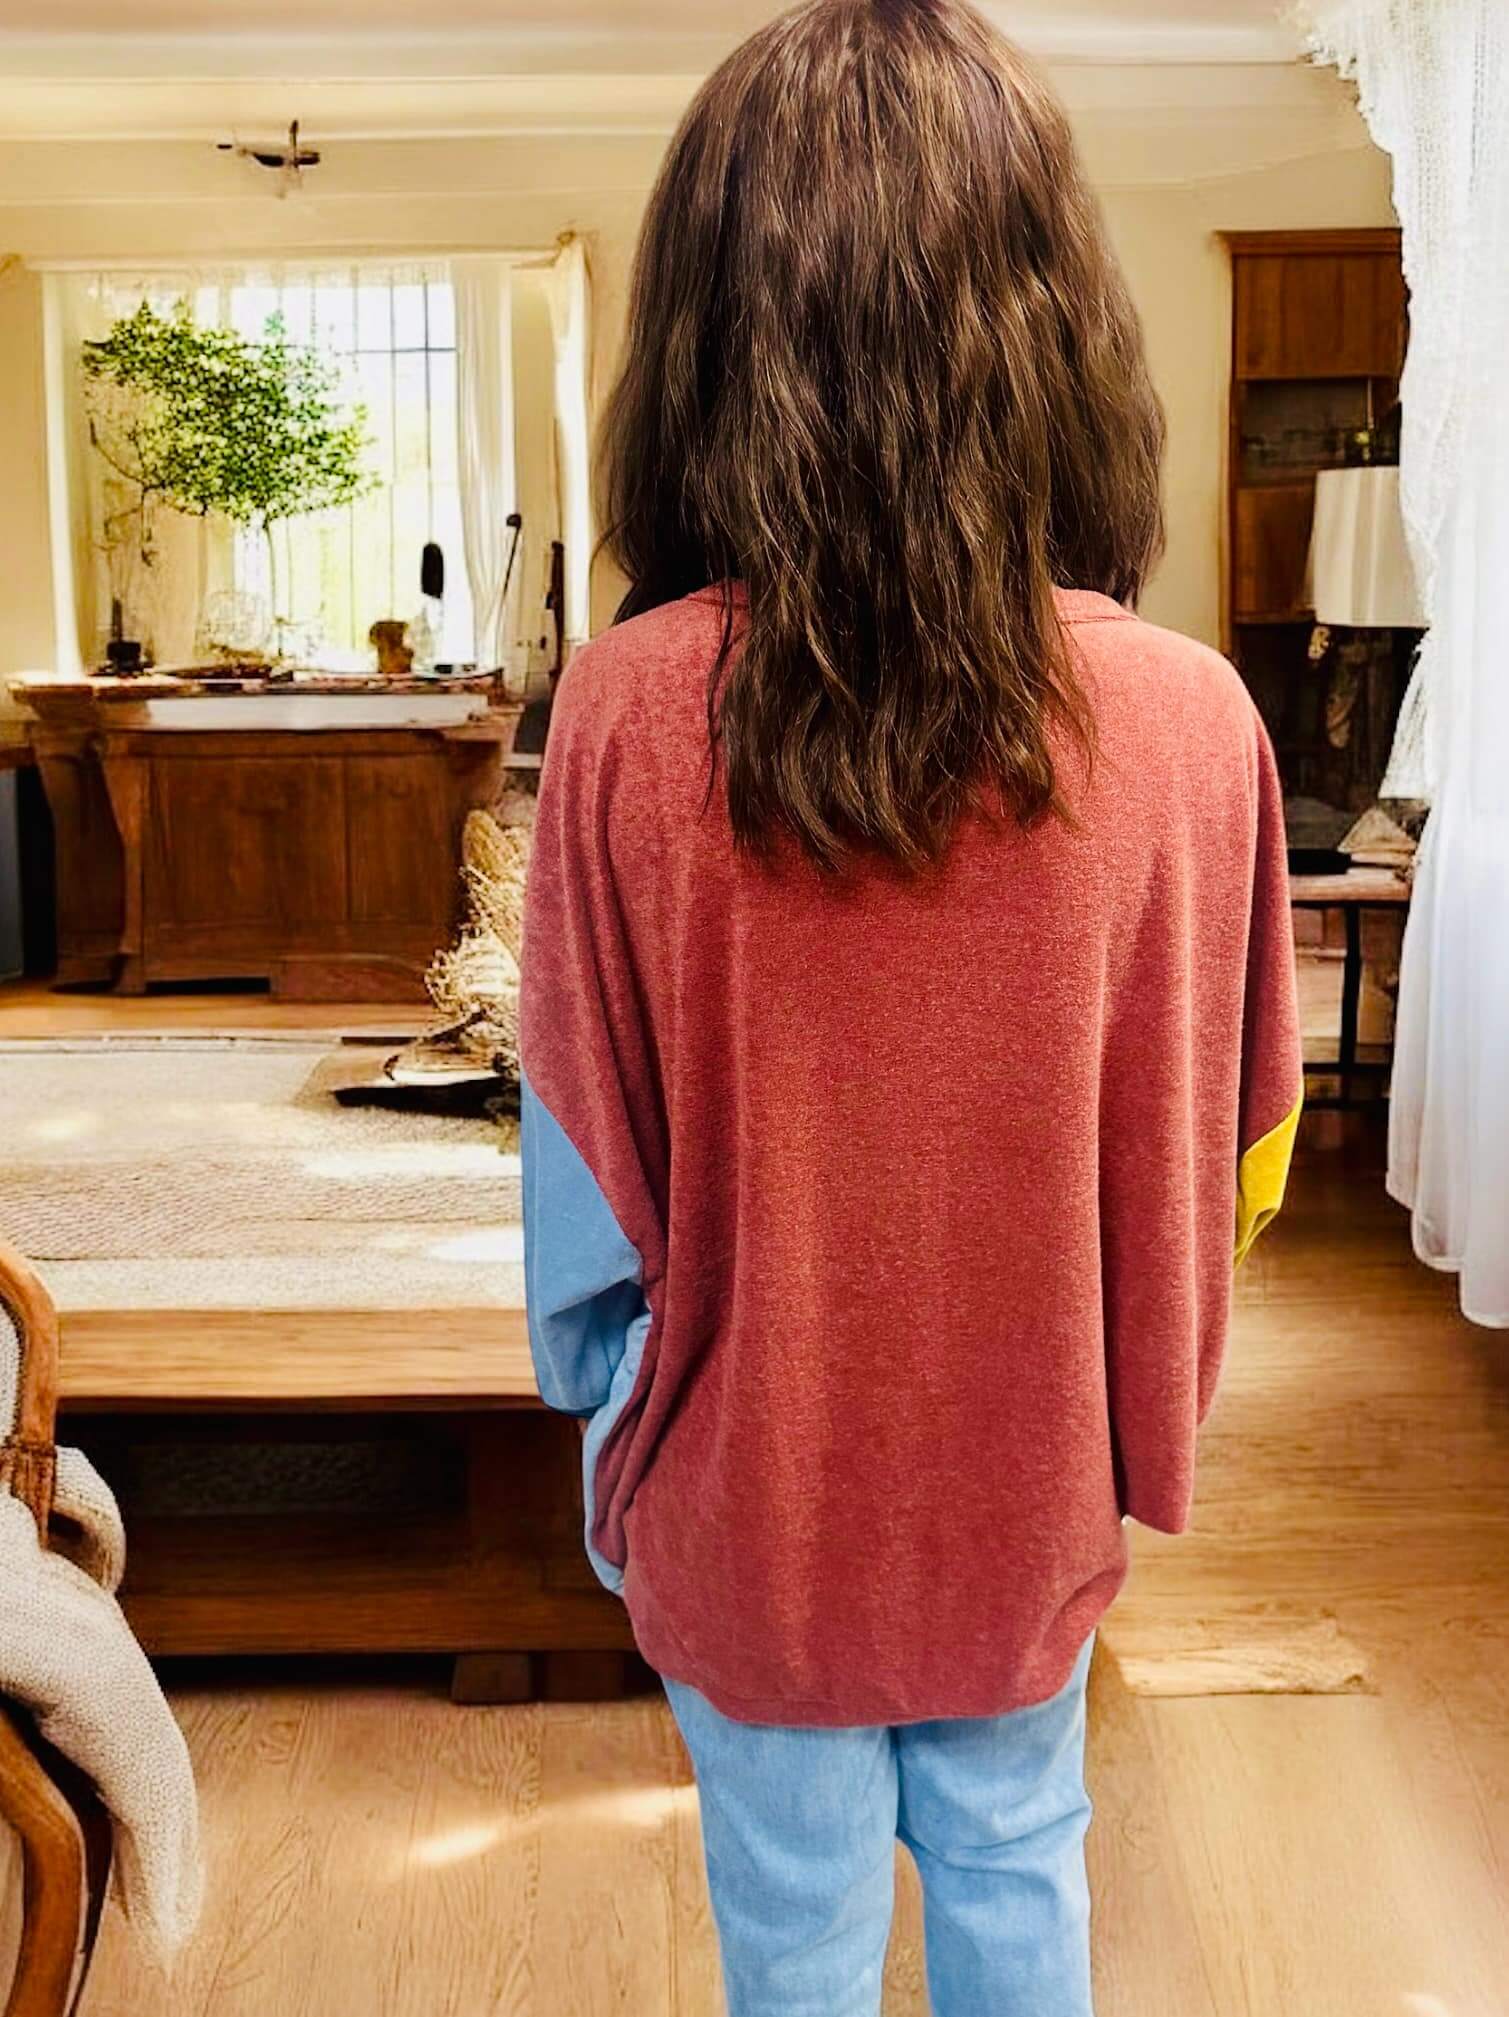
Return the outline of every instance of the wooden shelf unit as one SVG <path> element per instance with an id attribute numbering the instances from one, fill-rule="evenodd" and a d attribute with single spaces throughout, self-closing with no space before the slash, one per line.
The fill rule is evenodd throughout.
<path id="1" fill-rule="evenodd" d="M 1273 737 L 1287 793 L 1326 796 L 1316 783 L 1324 752 L 1324 689 L 1307 656 L 1313 621 L 1306 581 L 1317 471 L 1340 464 L 1342 436 L 1369 419 L 1378 424 L 1397 402 L 1408 316 L 1398 230 L 1350 230 L 1222 233 L 1232 267 L 1233 301 L 1228 465 L 1227 552 L 1223 616 L 1224 646 L 1252 690 Z"/>

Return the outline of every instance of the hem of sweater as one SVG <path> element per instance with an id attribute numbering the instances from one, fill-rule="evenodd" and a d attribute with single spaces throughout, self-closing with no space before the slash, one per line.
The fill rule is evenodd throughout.
<path id="1" fill-rule="evenodd" d="M 1193 1511 L 1193 1478 L 1171 1491 L 1127 1489 L 1122 1500 L 1122 1520 L 1173 1537 L 1178 1537 L 1188 1530 Z M 1208 1400 L 1197 1416 L 1202 1425 L 1210 1405 Z"/>
<path id="2" fill-rule="evenodd" d="M 944 1720 L 987 1720 L 1034 1707 L 1053 1698 L 1068 1684 L 1080 1652 L 1123 1587 L 1128 1569 L 1124 1564 L 1110 1568 L 1075 1595 L 1036 1644 L 1030 1657 L 1020 1663 L 1002 1662 L 1003 1669 L 990 1684 L 961 1693 L 906 1691 L 906 1707 L 899 1706 L 894 1692 L 856 1690 L 841 1701 L 786 1693 L 750 1696 L 726 1685 L 723 1676 L 686 1652 L 661 1608 L 632 1587 L 625 1593 L 639 1653 L 657 1673 L 702 1695 L 718 1712 L 733 1722 L 788 1728 L 874 1728 Z"/>

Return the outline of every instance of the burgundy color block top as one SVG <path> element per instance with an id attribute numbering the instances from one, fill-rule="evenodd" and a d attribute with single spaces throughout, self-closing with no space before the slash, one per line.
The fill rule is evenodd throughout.
<path id="1" fill-rule="evenodd" d="M 644 1656 L 743 1721 L 843 1725 L 996 1714 L 1055 1693 L 1127 1571 L 1121 1514 L 1172 1532 L 1190 1515 L 1197 1426 L 1211 1402 L 1227 1333 L 1241 1159 L 1284 1163 L 1301 1081 L 1281 801 L 1270 747 L 1245 688 L 1223 658 L 1090 592 L 1061 596 L 1099 732 L 1093 773 L 1066 755 L 1061 776 L 1076 822 L 965 821 L 942 868 L 914 879 L 872 862 L 827 878 L 783 844 L 770 867 L 735 852 L 721 790 L 709 792 L 705 694 L 722 622 L 715 590 L 615 628 L 579 656 L 561 685 L 543 781 L 527 913 L 523 1043 L 530 1320 L 545 1397 L 593 1418 L 586 1442 L 590 1546 L 602 1573 L 622 1588 Z"/>

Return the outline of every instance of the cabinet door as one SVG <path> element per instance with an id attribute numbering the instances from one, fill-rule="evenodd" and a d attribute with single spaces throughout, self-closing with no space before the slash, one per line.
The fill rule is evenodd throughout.
<path id="1" fill-rule="evenodd" d="M 1236 491 L 1234 522 L 1233 601 L 1236 621 L 1295 620 L 1308 613 L 1307 565 L 1314 506 L 1314 482 L 1246 487 Z"/>
<path id="2" fill-rule="evenodd" d="M 164 754 L 152 760 L 152 820 L 147 859 L 149 940 L 173 931 L 181 944 L 220 944 L 242 932 L 249 946 L 278 946 L 290 932 L 306 936 L 342 922 L 348 910 L 342 774 L 339 761 L 312 755 L 296 760 L 231 754 L 224 757 Z"/>
<path id="3" fill-rule="evenodd" d="M 1401 370 L 1405 320 L 1405 292 L 1399 257 L 1385 252 L 1285 253 L 1239 254 L 1235 261 L 1235 365 L 1238 378 L 1396 378 Z"/>
<path id="4" fill-rule="evenodd" d="M 464 816 L 443 748 L 395 755 L 352 756 L 345 760 L 346 845 L 351 867 L 351 917 L 354 925 L 412 927 L 429 934 L 432 948 L 441 945 L 456 923 L 461 902 L 460 831 Z"/>

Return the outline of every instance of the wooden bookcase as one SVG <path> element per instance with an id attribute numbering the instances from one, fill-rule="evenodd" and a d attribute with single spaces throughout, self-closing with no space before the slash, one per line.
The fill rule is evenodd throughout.
<path id="1" fill-rule="evenodd" d="M 1406 298 L 1398 231 L 1393 229 L 1222 233 L 1231 260 L 1233 295 L 1224 642 L 1265 717 L 1276 748 L 1287 796 L 1350 804 L 1366 796 L 1365 773 L 1382 767 L 1375 748 L 1383 733 L 1380 722 L 1370 724 L 1367 746 L 1352 750 L 1350 776 L 1326 736 L 1327 671 L 1308 657 L 1313 621 L 1306 580 L 1317 471 L 1358 458 L 1348 450 L 1361 429 L 1377 429 L 1397 405 L 1406 331 Z M 1396 671 L 1390 667 L 1377 712 L 1396 712 L 1407 667 L 1407 651 Z"/>

